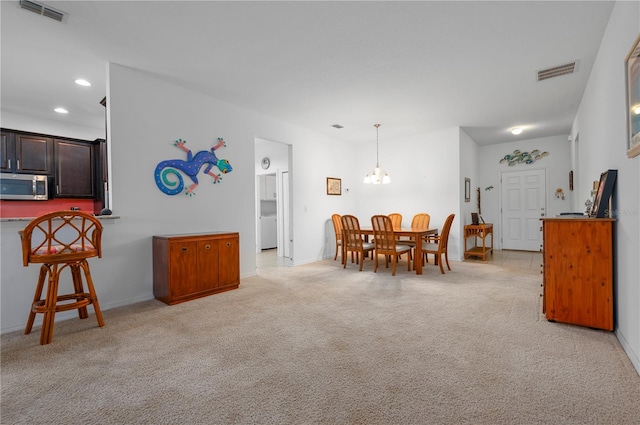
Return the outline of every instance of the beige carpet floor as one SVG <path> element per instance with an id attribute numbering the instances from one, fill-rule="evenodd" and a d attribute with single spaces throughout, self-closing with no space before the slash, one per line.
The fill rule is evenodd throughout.
<path id="1" fill-rule="evenodd" d="M 394 278 L 384 267 L 374 275 L 370 260 L 362 273 L 351 263 L 345 271 L 337 261 L 329 260 L 303 266 L 263 269 L 258 276 L 244 279 L 239 289 L 170 307 L 154 300 L 104 312 L 106 327 L 98 328 L 93 314 L 86 320 L 68 320 L 56 324 L 53 344 L 39 346 L 39 326 L 28 337 L 17 331 L 1 336 L 1 424 L 636 424 L 640 423 L 640 379 L 613 333 L 546 321 L 541 313 L 539 269 L 527 267 L 506 267 L 498 262 L 452 262 L 453 270 L 442 276 L 432 263 L 421 277 L 407 271 L 403 262 Z"/>

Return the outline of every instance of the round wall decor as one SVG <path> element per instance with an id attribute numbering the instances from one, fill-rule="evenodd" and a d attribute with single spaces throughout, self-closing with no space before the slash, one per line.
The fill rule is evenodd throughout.
<path id="1" fill-rule="evenodd" d="M 268 157 L 264 157 L 261 162 L 261 164 L 262 168 L 266 170 L 267 169 L 270 167 L 270 159 Z"/>

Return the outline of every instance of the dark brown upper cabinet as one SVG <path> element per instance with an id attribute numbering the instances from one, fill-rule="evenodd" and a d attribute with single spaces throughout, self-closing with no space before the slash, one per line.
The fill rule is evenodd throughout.
<path id="1" fill-rule="evenodd" d="M 87 142 L 54 139 L 55 173 L 56 197 L 85 198 L 95 198 L 96 194 L 96 151 L 97 147 L 95 143 Z"/>
<path id="2" fill-rule="evenodd" d="M 53 140 L 47 137 L 32 135 L 25 135 L 17 133 L 3 131 L 0 135 L 0 171 L 5 172 L 29 174 L 51 175 L 53 170 Z"/>

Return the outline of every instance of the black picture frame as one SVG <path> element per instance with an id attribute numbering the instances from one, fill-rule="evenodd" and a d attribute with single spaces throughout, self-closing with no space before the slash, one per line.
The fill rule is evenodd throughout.
<path id="1" fill-rule="evenodd" d="M 603 218 L 611 216 L 611 211 L 609 211 L 609 201 L 613 193 L 613 190 L 617 176 L 617 170 L 611 170 L 611 169 L 601 174 L 597 190 L 591 212 L 589 217 L 599 218 Z"/>
<path id="2" fill-rule="evenodd" d="M 464 192 L 465 202 L 470 202 L 470 192 L 471 182 L 470 178 L 465 178 L 464 181 L 465 185 L 464 186 Z"/>

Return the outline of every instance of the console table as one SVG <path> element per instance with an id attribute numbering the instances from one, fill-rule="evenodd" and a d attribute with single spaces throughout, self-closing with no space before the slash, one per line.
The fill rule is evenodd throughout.
<path id="1" fill-rule="evenodd" d="M 470 225 L 464 225 L 464 239 L 465 247 L 464 255 L 465 259 L 474 256 L 482 258 L 483 261 L 486 260 L 486 255 L 493 252 L 493 224 L 489 223 L 482 223 L 484 224 Z M 474 242 L 472 248 L 467 248 L 467 239 L 473 238 Z M 486 246 L 486 238 L 490 235 L 490 246 Z M 478 247 L 478 238 L 482 240 L 482 245 Z"/>

